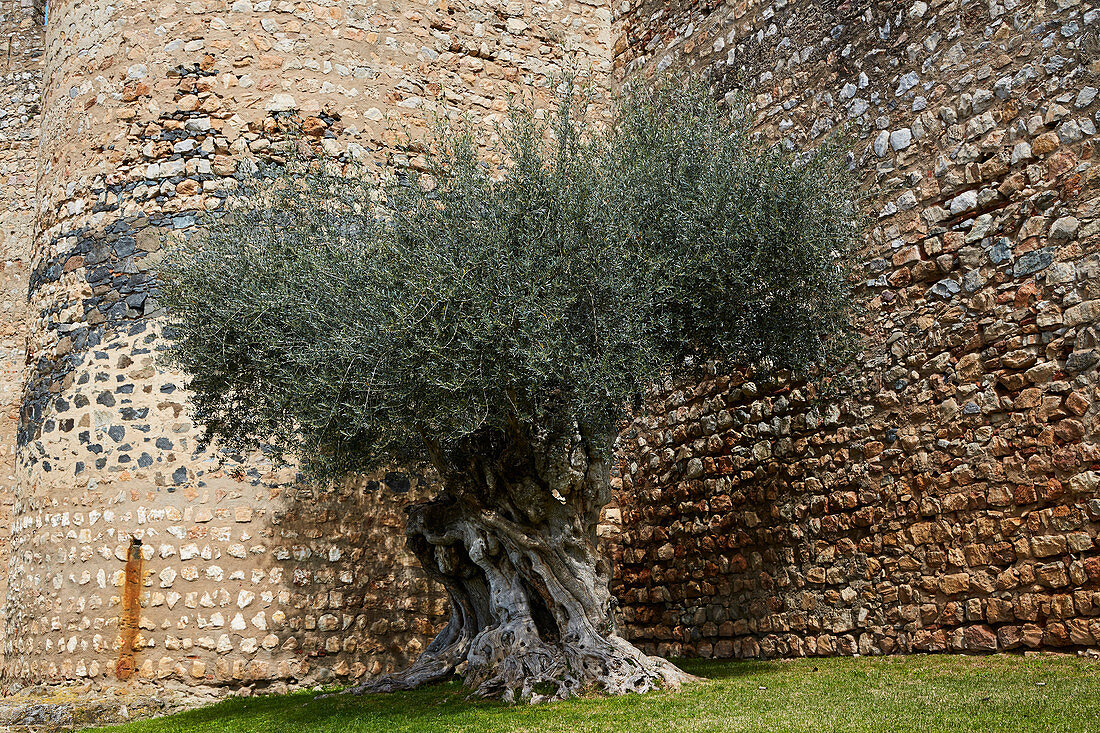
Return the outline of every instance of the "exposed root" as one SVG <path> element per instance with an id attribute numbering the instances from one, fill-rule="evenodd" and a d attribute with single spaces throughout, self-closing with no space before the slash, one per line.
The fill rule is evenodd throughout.
<path id="1" fill-rule="evenodd" d="M 473 688 L 476 696 L 502 699 L 508 703 L 524 701 L 532 704 L 590 694 L 620 695 L 630 693 L 644 693 L 661 689 L 677 689 L 694 678 L 663 659 L 646 655 L 620 637 L 615 635 L 582 645 L 549 646 L 542 644 L 501 657 L 496 663 L 471 668 L 467 673 L 467 685 Z"/>
<path id="2" fill-rule="evenodd" d="M 694 678 L 662 659 L 646 655 L 616 633 L 608 584 L 610 569 L 595 548 L 599 510 L 610 498 L 609 471 L 604 454 L 592 451 L 591 437 L 569 431 L 520 437 L 493 461 L 484 460 L 485 447 L 473 452 L 461 468 L 436 461 L 447 490 L 435 499 L 407 507 L 407 543 L 428 575 L 444 585 L 452 605 L 451 621 L 414 664 L 405 670 L 349 689 L 350 693 L 385 692 L 411 689 L 448 678 L 463 664 L 466 684 L 476 696 L 498 698 L 508 702 L 556 700 L 586 694 L 622 694 L 678 687 Z"/>
<path id="3" fill-rule="evenodd" d="M 532 704 L 590 694 L 621 695 L 631 693 L 644 693 L 661 689 L 676 689 L 696 679 L 662 658 L 646 655 L 620 637 L 610 636 L 585 649 L 575 644 L 563 646 L 548 645 L 539 641 L 515 644 L 510 651 L 489 645 L 488 639 L 500 635 L 491 631 L 479 635 L 478 651 L 472 649 L 468 658 L 456 662 L 454 654 L 426 652 L 410 667 L 400 672 L 383 676 L 344 690 L 340 694 L 386 693 L 409 690 L 450 679 L 462 661 L 467 661 L 466 684 L 477 697 L 500 699 L 508 703 L 527 702 Z"/>
<path id="4" fill-rule="evenodd" d="M 382 676 L 342 691 L 343 694 L 388 693 L 415 689 L 421 686 L 447 680 L 453 675 L 457 666 L 444 659 L 427 658 L 423 654 L 414 664 L 400 672 Z"/>
<path id="5" fill-rule="evenodd" d="M 461 606 L 455 606 L 448 624 L 414 663 L 400 672 L 382 676 L 343 690 L 341 694 L 387 693 L 415 689 L 424 685 L 448 680 L 466 659 L 470 646 L 470 627 L 465 621 Z"/>

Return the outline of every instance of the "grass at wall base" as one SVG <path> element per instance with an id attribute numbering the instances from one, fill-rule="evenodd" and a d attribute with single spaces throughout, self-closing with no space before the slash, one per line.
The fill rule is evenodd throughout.
<path id="1" fill-rule="evenodd" d="M 572 733 L 671 733 L 825 731 L 955 731 L 1100 731 L 1100 660 L 1061 655 L 926 655 L 889 657 L 804 659 L 784 661 L 739 661 L 679 660 L 683 669 L 703 679 L 678 691 L 616 697 L 579 698 L 537 706 L 509 705 L 494 701 L 471 700 L 459 680 L 390 695 L 338 696 L 318 700 L 312 691 L 279 696 L 239 698 L 173 716 L 106 729 L 118 733 L 455 733 L 555 732 Z"/>

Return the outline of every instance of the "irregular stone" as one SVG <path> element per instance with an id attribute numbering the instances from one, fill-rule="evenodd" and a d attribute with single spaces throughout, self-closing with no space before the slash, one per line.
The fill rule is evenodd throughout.
<path id="1" fill-rule="evenodd" d="M 974 190 L 969 190 L 960 194 L 951 200 L 949 204 L 949 210 L 951 214 L 956 214 L 977 207 L 978 191 Z"/>
<path id="2" fill-rule="evenodd" d="M 1066 216 L 1055 220 L 1051 227 L 1050 236 L 1051 241 L 1058 242 L 1070 240 L 1074 239 L 1080 226 L 1079 220 L 1071 216 Z"/>
<path id="3" fill-rule="evenodd" d="M 890 134 L 888 131 L 884 130 L 877 135 L 873 144 L 874 153 L 879 157 L 884 157 L 889 150 Z"/>
<path id="4" fill-rule="evenodd" d="M 912 141 L 912 131 L 908 128 L 904 128 L 890 132 L 889 139 L 890 147 L 895 151 L 900 151 L 908 148 Z"/>
<path id="5" fill-rule="evenodd" d="M 279 93 L 270 98 L 264 109 L 270 112 L 287 112 L 297 109 L 297 103 L 295 99 L 291 94 Z"/>
<path id="6" fill-rule="evenodd" d="M 1053 252 L 1051 248 L 1044 248 L 1044 249 L 1026 253 L 1017 258 L 1014 264 L 1012 272 L 1013 277 L 1018 278 L 1027 276 L 1043 270 L 1050 266 L 1053 261 Z"/>

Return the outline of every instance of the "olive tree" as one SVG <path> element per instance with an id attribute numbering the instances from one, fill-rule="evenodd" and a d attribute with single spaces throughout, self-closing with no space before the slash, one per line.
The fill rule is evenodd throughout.
<path id="1" fill-rule="evenodd" d="M 160 274 L 171 327 L 170 363 L 189 373 L 195 416 L 209 438 L 234 451 L 261 448 L 296 460 L 314 477 L 331 479 L 388 465 L 432 465 L 439 495 L 407 507 L 407 546 L 450 597 L 451 621 L 410 668 L 357 689 L 408 689 L 461 671 L 478 695 L 538 701 L 595 690 L 615 694 L 677 685 L 690 678 L 667 661 L 644 654 L 616 633 L 607 562 L 597 550 L 596 525 L 610 494 L 613 443 L 629 406 L 661 379 L 690 378 L 710 363 L 761 363 L 777 369 L 808 370 L 828 361 L 849 332 L 849 292 L 843 259 L 860 232 L 856 190 L 841 148 L 833 144 L 796 154 L 755 140 L 744 111 L 724 109 L 700 83 L 671 79 L 620 94 L 601 129 L 594 129 L 575 89 L 567 84 L 556 109 L 544 114 L 516 104 L 501 131 L 500 167 L 486 165 L 470 129 L 447 128 L 432 141 L 425 175 L 409 171 L 376 184 L 303 157 L 250 177 L 194 243 L 171 251 Z"/>

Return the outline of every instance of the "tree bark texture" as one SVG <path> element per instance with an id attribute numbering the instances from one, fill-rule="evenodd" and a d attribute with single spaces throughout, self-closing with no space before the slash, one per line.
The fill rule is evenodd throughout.
<path id="1" fill-rule="evenodd" d="M 589 693 L 619 694 L 677 687 L 693 678 L 662 658 L 647 656 L 616 633 L 609 589 L 609 566 L 596 549 L 596 530 L 601 510 L 610 499 L 609 438 L 600 446 L 574 426 L 568 430 L 509 439 L 503 447 L 470 449 L 462 459 L 433 455 L 444 489 L 437 498 L 407 507 L 407 543 L 429 575 L 445 587 L 451 604 L 451 620 L 415 663 L 402 672 L 373 680 L 351 691 L 360 692 L 407 690 L 461 673 L 476 696 L 535 702 Z"/>

